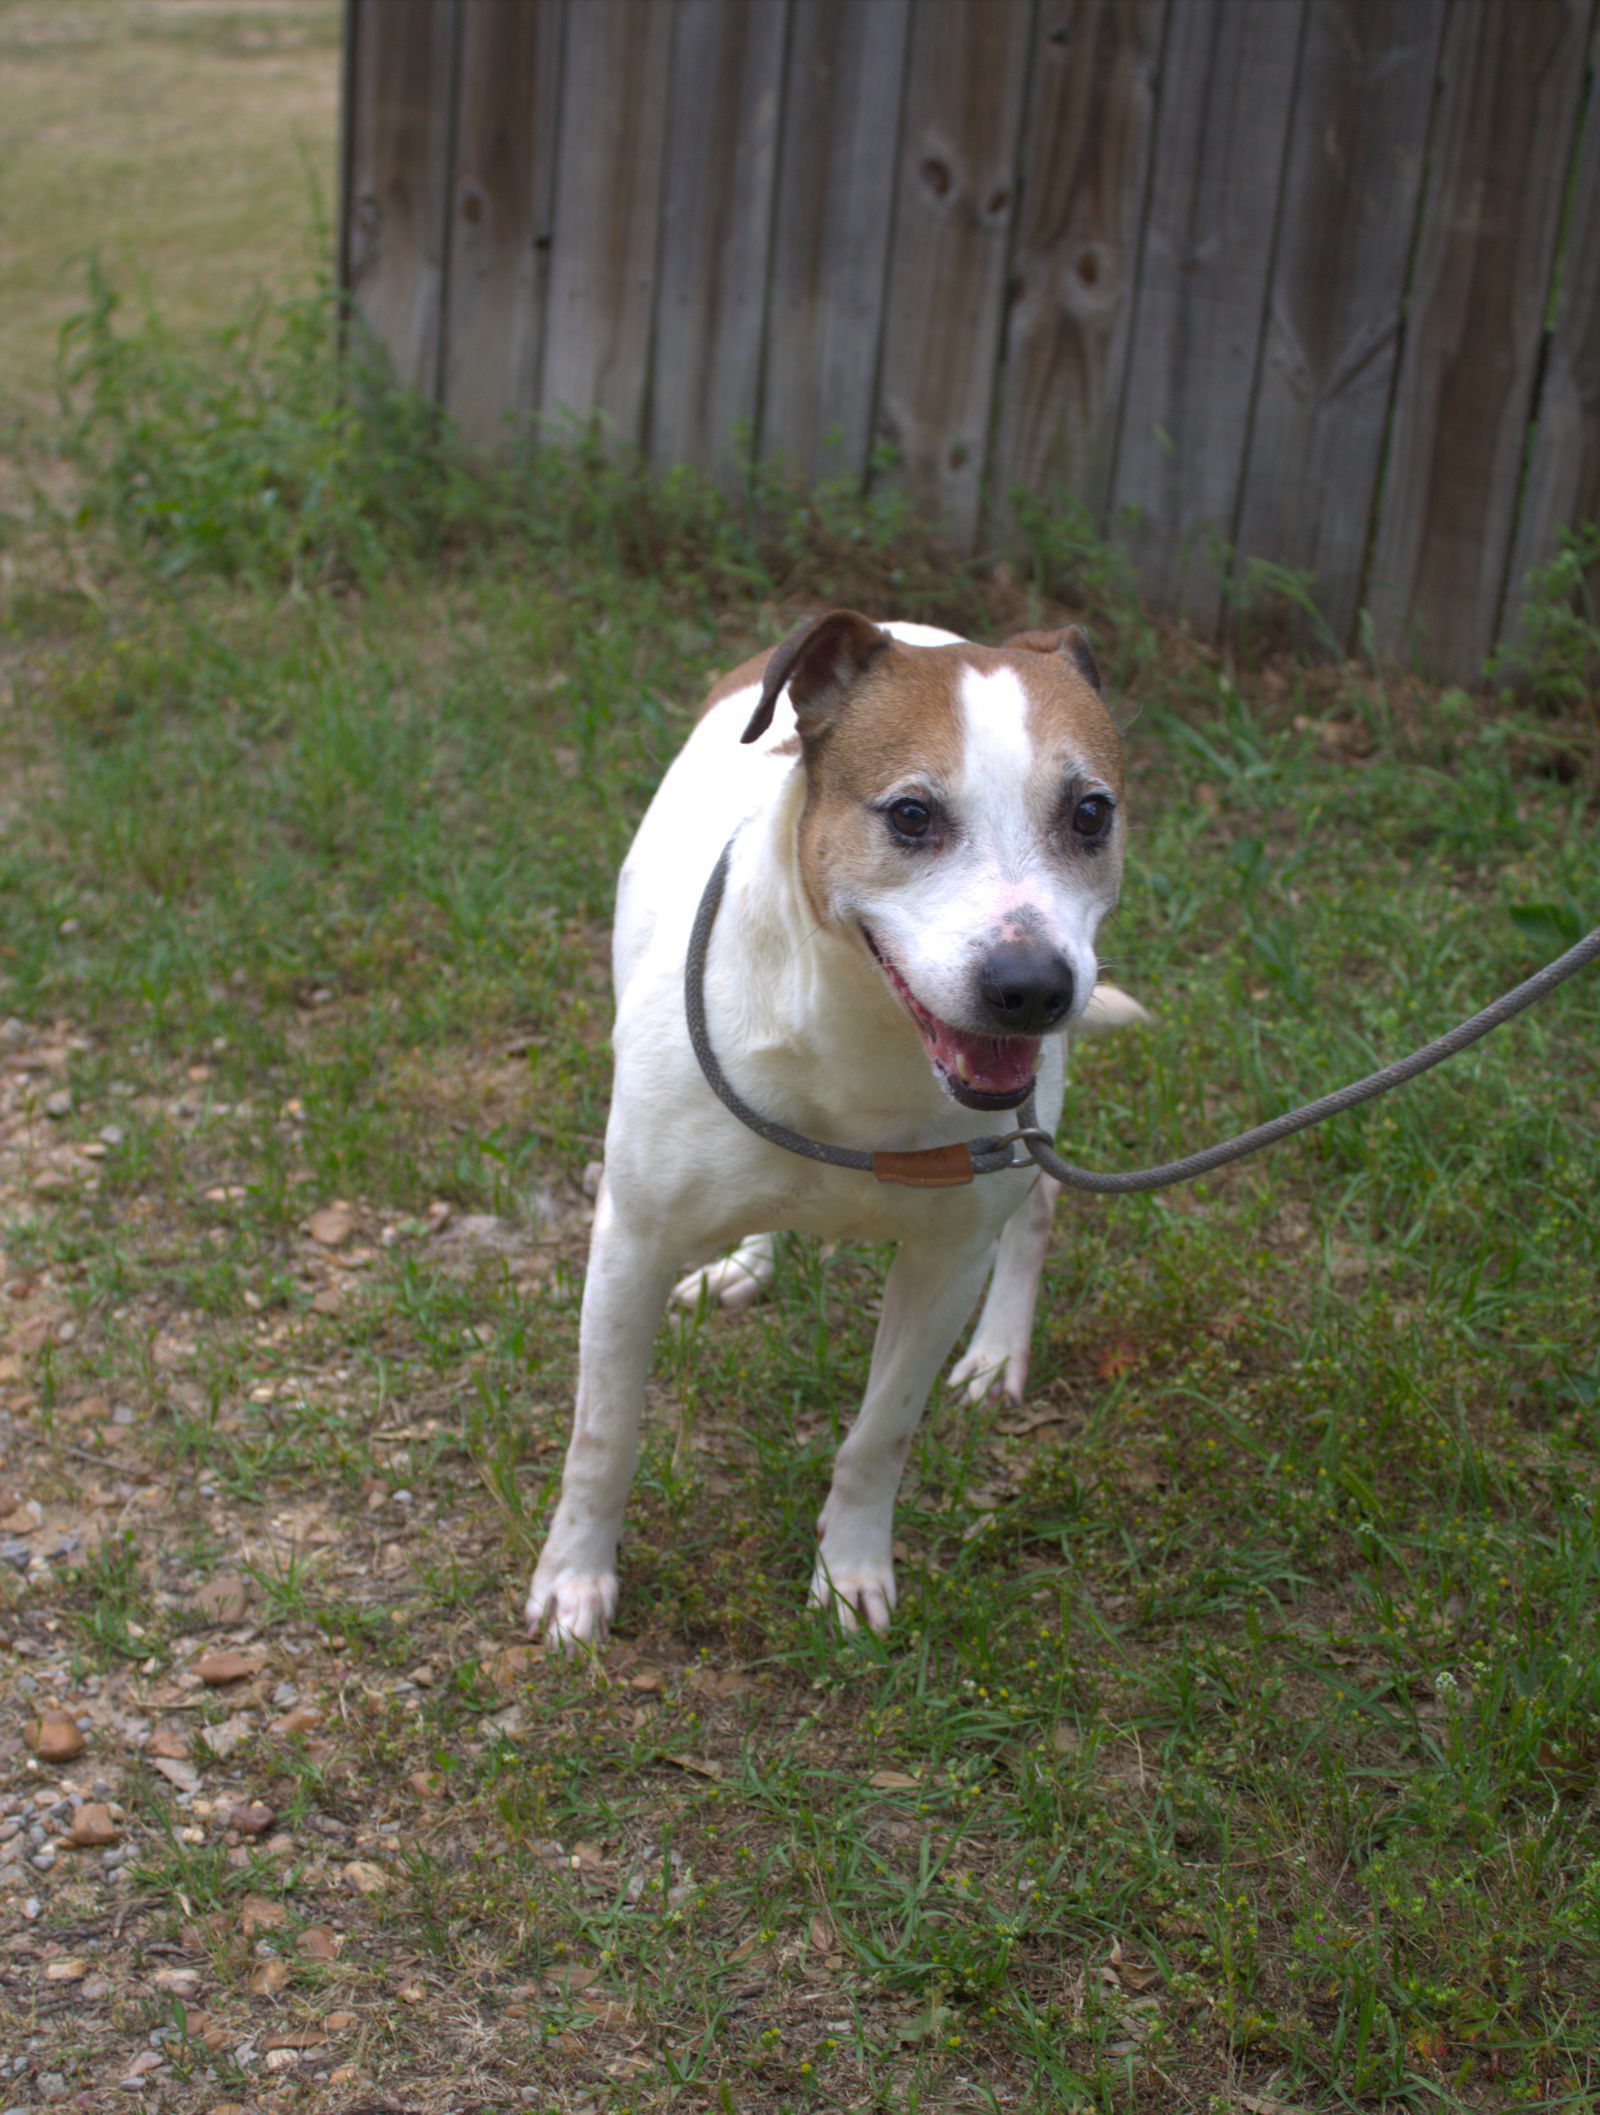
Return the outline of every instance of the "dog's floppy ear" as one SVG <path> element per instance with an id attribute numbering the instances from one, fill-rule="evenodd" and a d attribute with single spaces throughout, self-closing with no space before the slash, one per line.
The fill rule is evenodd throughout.
<path id="1" fill-rule="evenodd" d="M 1016 635 L 1004 642 L 1005 649 L 1031 651 L 1043 654 L 1059 653 L 1069 660 L 1076 669 L 1098 694 L 1102 689 L 1101 675 L 1086 633 L 1079 626 L 1070 625 L 1057 631 L 1035 630 Z"/>
<path id="2" fill-rule="evenodd" d="M 779 696 L 787 684 L 802 735 L 815 732 L 872 660 L 892 644 L 890 638 L 867 618 L 853 611 L 837 610 L 798 628 L 774 650 L 766 668 L 759 701 L 743 734 L 745 744 L 758 739 L 770 725 Z"/>

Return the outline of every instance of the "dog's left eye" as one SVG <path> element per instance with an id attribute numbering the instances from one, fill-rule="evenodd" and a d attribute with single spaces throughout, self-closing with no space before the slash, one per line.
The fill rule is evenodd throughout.
<path id="1" fill-rule="evenodd" d="M 1109 833 L 1115 812 L 1115 805 L 1107 796 L 1091 795 L 1079 801 L 1073 809 L 1071 817 L 1071 830 L 1082 842 L 1093 845 L 1102 842 Z"/>
<path id="2" fill-rule="evenodd" d="M 933 821 L 932 810 L 925 802 L 909 798 L 894 801 L 885 811 L 892 831 L 901 839 L 916 840 L 925 837 Z"/>

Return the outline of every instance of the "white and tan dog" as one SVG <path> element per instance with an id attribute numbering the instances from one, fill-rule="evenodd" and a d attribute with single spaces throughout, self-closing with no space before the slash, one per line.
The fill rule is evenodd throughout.
<path id="1" fill-rule="evenodd" d="M 1120 742 L 1082 632 L 1029 633 L 991 650 L 932 629 L 833 612 L 723 679 L 645 816 L 620 877 L 614 937 L 615 1080 L 583 1306 L 576 1418 L 559 1501 L 526 1603 L 530 1628 L 566 1645 L 599 1640 L 616 1610 L 616 1549 L 633 1472 L 653 1336 L 680 1271 L 756 1234 L 732 1261 L 684 1282 L 739 1304 L 770 1269 L 769 1229 L 896 1244 L 862 1410 L 836 1457 L 810 1596 L 848 1627 L 886 1628 L 896 1599 L 890 1532 L 895 1491 L 929 1391 L 994 1265 L 994 1279 L 970 1348 L 953 1375 L 978 1396 L 993 1382 L 1020 1398 L 1055 1187 L 1029 1166 L 931 1192 L 804 1160 L 748 1130 L 713 1094 L 694 1055 L 685 1019 L 684 972 L 690 932 L 708 876 L 730 836 L 735 843 L 704 977 L 709 1038 L 732 1086 L 765 1117 L 837 1145 L 911 1152 L 983 1135 L 971 1112 L 1015 1110 L 1036 1083 L 1040 1123 L 1054 1131 L 1063 1101 L 1065 1031 L 1140 1017 L 1136 1003 L 1097 983 L 1096 930 L 1116 902 L 1124 850 Z"/>

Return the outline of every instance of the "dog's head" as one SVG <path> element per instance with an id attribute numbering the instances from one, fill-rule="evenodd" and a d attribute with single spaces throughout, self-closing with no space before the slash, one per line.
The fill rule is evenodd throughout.
<path id="1" fill-rule="evenodd" d="M 903 645 L 861 615 L 840 610 L 796 631 L 771 657 L 745 741 L 763 734 L 785 687 L 795 714 L 807 785 L 798 846 L 802 879 L 816 916 L 828 927 L 857 934 L 917 1029 L 936 1075 L 956 1100 L 977 1109 L 1015 1108 L 1031 1089 L 1043 1036 L 1065 1030 L 1087 1003 L 1096 983 L 1096 929 L 1116 901 L 1124 855 L 1120 737 L 1102 700 L 1096 664 L 1081 630 L 1023 634 L 1001 647 Z"/>

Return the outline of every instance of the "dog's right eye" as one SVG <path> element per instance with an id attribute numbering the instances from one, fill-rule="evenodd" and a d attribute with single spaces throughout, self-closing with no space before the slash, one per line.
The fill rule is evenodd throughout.
<path id="1" fill-rule="evenodd" d="M 912 842 L 925 837 L 933 821 L 932 811 L 926 803 L 910 798 L 894 801 L 885 811 L 892 831 L 899 838 Z"/>

